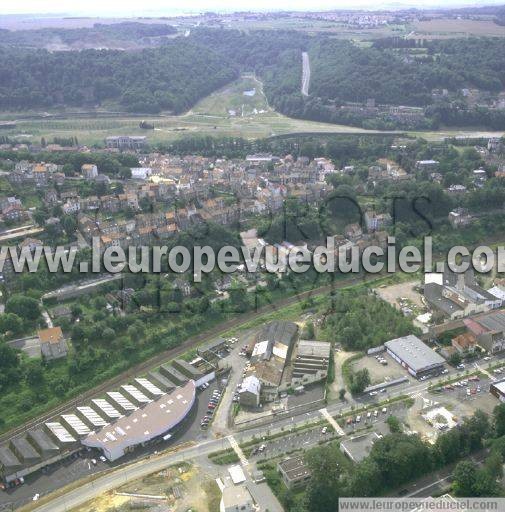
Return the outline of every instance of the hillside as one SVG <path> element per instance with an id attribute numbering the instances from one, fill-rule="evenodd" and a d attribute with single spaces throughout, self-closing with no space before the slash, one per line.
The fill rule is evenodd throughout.
<path id="1" fill-rule="evenodd" d="M 114 109 L 132 112 L 153 113 L 164 111 L 179 113 L 185 111 L 200 99 L 238 76 L 237 70 L 230 61 L 213 51 L 186 39 L 175 38 L 159 48 L 131 52 L 103 50 L 87 50 L 79 52 L 54 52 L 8 48 L 0 48 L 0 110 L 17 110 L 62 107 L 91 107 L 107 105 Z"/>

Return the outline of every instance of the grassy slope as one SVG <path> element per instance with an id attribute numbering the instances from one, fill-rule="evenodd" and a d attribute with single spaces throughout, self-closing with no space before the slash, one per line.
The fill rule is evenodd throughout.
<path id="1" fill-rule="evenodd" d="M 75 118 L 36 120 L 19 120 L 15 129 L 2 130 L 0 134 L 11 136 L 38 144 L 42 136 L 50 143 L 54 137 L 65 137 L 76 136 L 81 144 L 102 144 L 105 137 L 114 134 L 146 135 L 151 143 L 167 141 L 192 134 L 219 136 L 239 136 L 250 139 L 297 132 L 352 133 L 374 133 L 357 127 L 315 122 L 290 118 L 278 113 L 269 107 L 262 90 L 262 84 L 251 75 L 246 75 L 198 102 L 193 109 L 181 116 L 148 117 L 144 118 L 155 125 L 155 131 L 140 129 L 138 125 L 142 117 L 129 116 L 94 118 Z M 482 136 L 487 135 L 500 136 L 503 132 L 490 132 L 474 130 L 444 129 L 439 131 L 425 132 L 413 132 L 411 134 L 433 140 L 454 136 Z M 245 96 L 243 92 L 255 88 L 257 93 L 253 96 Z M 1 114 L 0 119 L 13 119 L 16 115 Z M 229 110 L 236 110 L 237 116 L 229 116 Z"/>

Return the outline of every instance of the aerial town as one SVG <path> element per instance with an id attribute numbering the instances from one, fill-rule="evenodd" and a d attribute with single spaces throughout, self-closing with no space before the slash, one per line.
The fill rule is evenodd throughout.
<path id="1" fill-rule="evenodd" d="M 145 15 L 100 16 L 101 9 L 54 14 L 49 6 L 34 16 L 27 0 L 0 11 L 0 512 L 129 512 L 335 512 L 363 499 L 361 510 L 391 510 L 413 498 L 412 512 L 434 502 L 447 506 L 486 498 L 486 510 L 505 510 L 505 250 L 505 7 L 456 5 L 366 10 L 271 11 L 177 12 L 155 15 L 152 0 L 146 0 Z M 369 498 L 380 499 L 377 508 L 369 508 Z"/>

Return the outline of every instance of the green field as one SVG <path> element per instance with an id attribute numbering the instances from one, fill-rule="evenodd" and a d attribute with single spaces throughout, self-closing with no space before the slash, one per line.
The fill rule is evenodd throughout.
<path id="1" fill-rule="evenodd" d="M 354 133 L 368 132 L 361 128 L 293 119 L 283 116 L 269 107 L 262 89 L 262 84 L 252 76 L 247 75 L 208 96 L 195 105 L 190 111 L 180 116 L 146 116 L 144 119 L 155 126 L 154 131 L 139 129 L 139 122 L 142 118 L 138 116 L 116 116 L 92 118 L 72 118 L 70 113 L 66 119 L 48 119 L 18 120 L 15 129 L 2 130 L 2 134 L 39 144 L 43 136 L 50 143 L 54 137 L 65 137 L 76 136 L 81 144 L 101 144 L 106 136 L 115 134 L 146 135 L 151 143 L 167 141 L 192 134 L 220 136 L 239 136 L 250 139 L 297 132 Z M 255 94 L 251 96 L 244 95 L 244 91 L 251 91 L 255 89 Z M 235 115 L 230 115 L 230 111 L 235 111 Z"/>
<path id="2" fill-rule="evenodd" d="M 284 116 L 270 108 L 264 94 L 261 82 L 251 75 L 244 75 L 238 80 L 213 93 L 199 102 L 188 112 L 179 116 L 154 116 L 143 118 L 155 126 L 155 130 L 144 130 L 139 128 L 140 116 L 115 116 L 101 113 L 99 117 L 74 117 L 68 113 L 64 119 L 18 119 L 15 129 L 2 130 L 1 134 L 13 137 L 21 141 L 27 141 L 38 144 L 43 136 L 49 144 L 56 137 L 65 137 L 76 136 L 80 144 L 95 145 L 102 145 L 105 136 L 122 134 L 147 136 L 150 143 L 154 144 L 194 134 L 218 136 L 234 136 L 252 139 L 292 133 L 381 133 L 356 127 L 295 119 Z M 410 134 L 433 140 L 455 136 L 465 136 L 476 137 L 488 135 L 501 136 L 502 132 L 493 132 L 474 130 L 443 129 L 438 131 L 424 132 L 414 132 Z M 2 114 L 2 120 L 15 119 L 17 114 L 8 115 Z M 255 90 L 254 95 L 248 96 L 243 92 Z"/>

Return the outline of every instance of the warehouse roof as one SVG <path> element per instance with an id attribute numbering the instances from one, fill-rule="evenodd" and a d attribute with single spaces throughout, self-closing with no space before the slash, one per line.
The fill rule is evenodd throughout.
<path id="1" fill-rule="evenodd" d="M 502 311 L 495 311 L 479 317 L 473 319 L 482 326 L 488 331 L 494 331 L 501 332 L 505 331 L 505 313 Z"/>
<path id="2" fill-rule="evenodd" d="M 0 446 L 0 465 L 7 469 L 13 469 L 21 466 L 20 462 L 11 450 L 6 446 Z"/>
<path id="3" fill-rule="evenodd" d="M 197 348 L 197 353 L 202 354 L 206 352 L 216 352 L 220 350 L 223 346 L 227 344 L 226 340 L 222 338 L 218 338 L 218 339 L 207 342 L 201 345 Z"/>
<path id="4" fill-rule="evenodd" d="M 61 444 L 67 443 L 73 443 L 77 440 L 69 433 L 67 429 L 57 422 L 49 422 L 45 424 L 48 429 L 55 437 Z"/>
<path id="5" fill-rule="evenodd" d="M 27 435 L 40 450 L 41 451 L 46 453 L 59 451 L 58 447 L 46 433 L 41 429 L 36 429 L 29 431 Z"/>
<path id="6" fill-rule="evenodd" d="M 113 401 L 120 407 L 125 411 L 133 411 L 137 409 L 137 407 L 121 393 L 116 391 L 107 392 L 108 397 Z"/>
<path id="7" fill-rule="evenodd" d="M 418 338 L 412 334 L 407 336 L 391 340 L 385 343 L 386 348 L 392 352 L 409 366 L 413 370 L 417 372 L 427 367 L 444 363 L 445 361 L 441 356 L 430 348 Z"/>
<path id="8" fill-rule="evenodd" d="M 77 407 L 77 410 L 86 421 L 94 427 L 100 427 L 105 426 L 109 423 L 94 410 L 90 407 L 86 406 Z"/>
<path id="9" fill-rule="evenodd" d="M 150 399 L 141 391 L 136 387 L 132 385 L 128 384 L 120 386 L 122 387 L 120 388 L 127 394 L 131 397 L 132 397 L 134 401 L 138 402 L 140 404 L 146 404 L 151 402 L 151 399 Z"/>
<path id="10" fill-rule="evenodd" d="M 266 340 L 285 345 L 289 347 L 292 343 L 297 331 L 297 326 L 295 323 L 286 321 L 273 321 L 266 325 L 263 329 L 258 340 Z"/>
<path id="11" fill-rule="evenodd" d="M 154 396 L 162 396 L 164 393 L 161 389 L 152 382 L 150 380 L 143 378 L 136 378 L 135 381 L 137 384 L 150 394 Z"/>
<path id="12" fill-rule="evenodd" d="M 105 414 L 109 419 L 116 419 L 121 417 L 122 415 L 118 410 L 105 399 L 93 399 L 92 402 L 95 406 L 95 410 L 100 409 L 97 412 Z"/>
<path id="13" fill-rule="evenodd" d="M 151 371 L 149 374 L 151 381 L 156 383 L 156 385 L 159 385 L 167 391 L 174 389 L 177 386 L 165 376 L 161 375 L 158 371 Z"/>
<path id="14" fill-rule="evenodd" d="M 320 358 L 329 359 L 331 346 L 329 342 L 322 341 L 304 340 L 300 340 L 298 343 L 298 348 L 297 355 L 301 357 L 313 357 Z"/>
<path id="15" fill-rule="evenodd" d="M 177 368 L 181 373 L 192 379 L 197 380 L 205 375 L 197 368 L 192 365 L 186 361 L 181 359 L 175 359 L 173 362 L 173 366 Z"/>
<path id="16" fill-rule="evenodd" d="M 188 378 L 171 365 L 165 364 L 160 367 L 161 374 L 165 376 L 170 380 L 174 382 L 178 385 L 185 384 L 188 380 Z"/>
<path id="17" fill-rule="evenodd" d="M 21 460 L 26 461 L 32 459 L 36 459 L 40 457 L 40 455 L 35 449 L 27 440 L 25 437 L 22 437 L 11 440 L 11 447 L 15 453 L 19 456 Z"/>
<path id="18" fill-rule="evenodd" d="M 83 445 L 106 449 L 111 451 L 118 447 L 122 449 L 150 440 L 163 434 L 182 420 L 192 407 L 195 397 L 195 383 L 191 379 L 186 385 L 171 392 L 148 404 L 144 407 L 133 412 L 128 416 L 122 417 L 113 424 L 106 426 L 96 433 L 89 434 L 83 441 Z"/>

